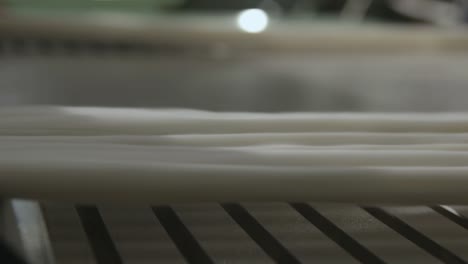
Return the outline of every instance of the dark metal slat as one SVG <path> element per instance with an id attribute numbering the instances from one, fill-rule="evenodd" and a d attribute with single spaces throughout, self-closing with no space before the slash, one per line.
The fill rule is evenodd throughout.
<path id="1" fill-rule="evenodd" d="M 461 215 L 459 215 L 453 212 L 442 206 L 432 206 L 431 208 L 436 212 L 449 219 L 462 227 L 466 229 L 468 229 L 468 219 L 465 217 Z"/>
<path id="2" fill-rule="evenodd" d="M 221 205 L 225 210 L 233 219 L 237 224 L 243 228 L 246 232 L 275 262 L 280 263 L 300 263 L 300 261 L 293 255 L 274 237 L 243 207 L 241 205 L 233 203 L 225 203 Z"/>
<path id="3" fill-rule="evenodd" d="M 437 258 L 441 261 L 445 263 L 457 264 L 458 263 L 466 263 L 465 261 L 450 251 L 440 245 L 415 229 L 403 221 L 382 209 L 374 207 L 363 207 L 363 209 L 376 218 L 394 230 L 426 251 L 433 256 Z"/>
<path id="4" fill-rule="evenodd" d="M 157 218 L 177 247 L 186 260 L 190 263 L 205 264 L 210 264 L 215 262 L 211 259 L 208 255 L 188 229 L 176 213 L 171 207 L 167 206 L 160 206 L 156 207 L 151 207 L 154 213 Z"/>
<path id="5" fill-rule="evenodd" d="M 123 264 L 122 260 L 108 231 L 101 216 L 97 207 L 95 206 L 76 206 L 76 209 L 90 244 L 93 252 L 96 258 L 97 263 L 102 264 L 106 264 L 110 263 L 117 264 Z"/>
<path id="6" fill-rule="evenodd" d="M 323 233 L 332 240 L 340 246 L 356 259 L 363 263 L 386 263 L 358 242 L 321 214 L 316 210 L 309 205 L 305 203 L 291 203 L 291 206 L 297 211 L 305 218 L 315 226 Z"/>

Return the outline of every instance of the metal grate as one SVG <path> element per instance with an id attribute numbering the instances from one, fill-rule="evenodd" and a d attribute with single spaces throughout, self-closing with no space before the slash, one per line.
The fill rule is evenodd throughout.
<path id="1" fill-rule="evenodd" d="M 343 205 L 313 205 L 306 203 L 249 203 L 205 204 L 143 207 L 103 206 L 78 206 L 48 203 L 42 206 L 55 258 L 57 263 L 243 263 L 441 263 L 466 263 L 468 259 L 468 236 L 467 223 L 468 207 L 458 206 L 403 206 L 363 207 Z"/>

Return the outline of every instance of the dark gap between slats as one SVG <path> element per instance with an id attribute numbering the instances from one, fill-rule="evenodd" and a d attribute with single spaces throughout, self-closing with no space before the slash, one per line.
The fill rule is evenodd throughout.
<path id="1" fill-rule="evenodd" d="M 95 256 L 97 263 L 102 264 L 107 264 L 111 263 L 115 264 L 119 264 L 123 263 L 121 258 L 109 233 L 101 216 L 97 207 L 95 206 L 85 206 L 81 205 L 75 207 L 90 244 L 93 252 Z"/>
<path id="2" fill-rule="evenodd" d="M 297 211 L 306 219 L 320 230 L 320 231 L 346 251 L 356 259 L 363 263 L 386 263 L 366 248 L 325 217 L 316 210 L 309 205 L 305 203 L 291 203 L 291 206 Z"/>
<path id="3" fill-rule="evenodd" d="M 15 264 L 26 264 L 27 262 L 22 259 L 6 242 L 5 243 L 3 239 L 0 239 L 0 263 Z"/>
<path id="4" fill-rule="evenodd" d="M 237 224 L 264 250 L 264 252 L 268 255 L 275 261 L 278 263 L 300 263 L 300 261 L 293 255 L 275 238 L 243 207 L 241 205 L 232 203 L 226 203 L 221 205 L 224 209 Z"/>
<path id="5" fill-rule="evenodd" d="M 441 206 L 432 206 L 431 208 L 436 212 L 449 219 L 457 224 L 462 227 L 466 229 L 468 229 L 468 219 L 465 217 L 454 213 Z"/>
<path id="6" fill-rule="evenodd" d="M 424 250 L 441 261 L 445 263 L 455 264 L 460 263 L 466 263 L 465 261 L 456 255 L 421 233 L 403 221 L 382 209 L 374 207 L 363 207 L 364 210 L 377 219 Z"/>
<path id="7" fill-rule="evenodd" d="M 210 263 L 214 263 L 213 261 L 204 250 L 193 235 L 191 233 L 172 208 L 168 206 L 160 206 L 156 207 L 152 207 L 153 212 L 159 221 L 170 237 L 173 241 L 180 252 L 189 263 L 195 263 L 199 264 Z"/>

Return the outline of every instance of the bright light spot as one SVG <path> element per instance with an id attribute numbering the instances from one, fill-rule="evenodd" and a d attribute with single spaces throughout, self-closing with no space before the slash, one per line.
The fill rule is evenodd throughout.
<path id="1" fill-rule="evenodd" d="M 457 216 L 461 216 L 460 215 L 456 210 L 449 206 L 441 205 L 439 206 L 445 209 L 451 213 Z"/>
<path id="2" fill-rule="evenodd" d="M 269 20 L 268 22 L 268 15 L 263 10 L 259 9 L 248 9 L 243 11 L 238 15 L 237 19 L 237 23 L 240 29 L 241 29 L 246 32 L 251 33 L 259 33 L 263 31 L 267 28 Z"/>

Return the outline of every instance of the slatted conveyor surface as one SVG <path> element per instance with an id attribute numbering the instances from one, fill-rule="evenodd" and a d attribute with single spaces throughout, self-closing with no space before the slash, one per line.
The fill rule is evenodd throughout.
<path id="1" fill-rule="evenodd" d="M 332 205 L 301 203 L 258 203 L 184 204 L 157 206 L 116 206 L 74 205 L 46 203 L 42 207 L 48 230 L 53 252 L 57 263 L 119 263 L 132 264 L 167 263 L 466 263 L 468 259 L 468 239 L 467 221 L 468 206 L 380 206 L 364 207 L 348 205 Z"/>

